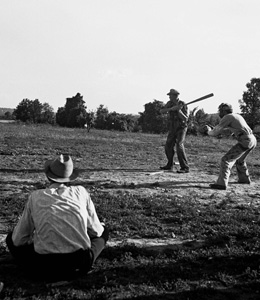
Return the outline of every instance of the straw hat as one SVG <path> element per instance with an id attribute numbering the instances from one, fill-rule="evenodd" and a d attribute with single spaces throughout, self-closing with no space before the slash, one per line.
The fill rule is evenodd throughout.
<path id="1" fill-rule="evenodd" d="M 51 180 L 55 182 L 62 183 L 73 181 L 78 177 L 78 171 L 74 169 L 72 160 L 70 156 L 61 154 L 59 157 L 54 160 L 50 160 L 45 163 L 44 167 L 46 176 Z"/>

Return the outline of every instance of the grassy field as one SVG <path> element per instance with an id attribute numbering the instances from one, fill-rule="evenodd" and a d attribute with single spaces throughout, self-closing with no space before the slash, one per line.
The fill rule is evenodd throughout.
<path id="1" fill-rule="evenodd" d="M 61 153 L 67 153 L 71 155 L 81 175 L 77 183 L 81 184 L 89 190 L 101 220 L 109 226 L 111 233 L 111 242 L 102 253 L 91 273 L 66 282 L 52 282 L 29 277 L 12 262 L 0 262 L 0 280 L 5 285 L 0 295 L 0 299 L 201 299 L 232 299 L 239 300 L 260 299 L 260 222 L 259 209 L 260 205 L 259 182 L 260 170 L 259 145 L 247 160 L 253 184 L 245 187 L 235 184 L 236 177 L 235 168 L 232 172 L 230 188 L 226 191 L 213 191 L 206 187 L 212 178 L 216 178 L 218 173 L 220 158 L 235 142 L 231 139 L 219 140 L 206 137 L 188 136 L 186 142 L 187 155 L 191 164 L 191 171 L 188 175 L 166 174 L 151 176 L 160 166 L 165 164 L 164 145 L 166 135 L 156 135 L 137 133 L 124 133 L 92 130 L 89 134 L 85 129 L 72 129 L 44 126 L 25 126 L 14 124 L 0 124 L 0 234 L 5 235 L 16 223 L 30 192 L 36 189 L 45 187 L 47 182 L 42 171 L 44 161 L 52 158 Z M 125 241 L 129 238 L 143 240 L 154 240 L 158 239 L 178 241 L 175 247 L 140 247 L 135 244 L 124 242 L 113 244 L 112 241 Z M 5 256 L 7 252 L 6 246 L 3 240 L 0 244 L 0 258 Z"/>

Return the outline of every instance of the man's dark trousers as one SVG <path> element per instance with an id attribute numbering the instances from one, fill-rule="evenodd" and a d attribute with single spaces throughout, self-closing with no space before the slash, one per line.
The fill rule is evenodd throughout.
<path id="1" fill-rule="evenodd" d="M 186 138 L 187 127 L 184 128 L 176 130 L 170 130 L 168 134 L 165 146 L 165 153 L 168 160 L 167 166 L 172 167 L 174 155 L 175 153 L 174 149 L 176 145 L 176 148 L 177 156 L 180 164 L 180 168 L 182 169 L 189 170 L 188 162 L 187 159 L 184 146 L 185 136 Z"/>

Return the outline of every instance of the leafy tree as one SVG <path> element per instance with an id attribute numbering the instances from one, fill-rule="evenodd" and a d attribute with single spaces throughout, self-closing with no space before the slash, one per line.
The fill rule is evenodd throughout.
<path id="1" fill-rule="evenodd" d="M 101 104 L 98 108 L 96 112 L 95 127 L 98 129 L 107 129 L 107 123 L 109 112 L 106 106 L 105 108 L 104 105 Z"/>
<path id="2" fill-rule="evenodd" d="M 4 118 L 7 120 L 11 120 L 12 118 L 12 113 L 10 111 L 6 111 L 4 114 Z"/>
<path id="3" fill-rule="evenodd" d="M 136 132 L 141 131 L 141 127 L 140 127 L 138 122 L 139 116 L 139 115 L 126 114 L 125 116 L 124 114 L 124 117 L 127 123 L 127 130 L 132 132 Z"/>
<path id="4" fill-rule="evenodd" d="M 121 131 L 120 128 L 121 130 L 120 121 L 120 115 L 118 113 L 114 112 L 109 112 L 111 113 L 108 113 L 106 120 L 106 129 L 111 130 L 111 129 L 113 130 L 117 130 Z M 124 131 L 123 129 L 122 131 Z"/>
<path id="5" fill-rule="evenodd" d="M 41 123 L 55 124 L 53 123 L 55 123 L 55 115 L 54 110 L 49 104 L 45 102 L 46 103 L 43 103 L 40 117 Z"/>
<path id="6" fill-rule="evenodd" d="M 138 121 L 140 126 L 142 127 L 142 131 L 144 132 L 157 133 L 162 133 L 167 131 L 168 127 L 168 118 L 167 114 L 161 114 L 160 110 L 164 107 L 164 103 L 161 101 L 154 99 L 155 100 L 144 105 L 145 109 L 144 112 L 140 113 L 140 117 Z"/>
<path id="7" fill-rule="evenodd" d="M 26 98 L 21 101 L 16 108 L 13 113 L 16 119 L 25 122 L 31 119 L 30 112 L 31 100 L 30 100 Z"/>
<path id="8" fill-rule="evenodd" d="M 249 125 L 253 130 L 255 126 L 256 126 L 260 124 L 260 78 L 252 78 L 250 82 L 246 84 L 246 86 L 248 90 L 244 92 L 243 93 L 243 97 L 239 101 L 240 107 L 242 114 Z"/>
<path id="9" fill-rule="evenodd" d="M 66 121 L 66 125 L 67 127 L 76 128 L 83 128 L 86 123 L 86 112 L 85 112 L 81 109 L 83 108 L 77 107 L 70 109 L 69 113 L 67 115 Z M 66 112 L 66 107 L 65 110 Z"/>
<path id="10" fill-rule="evenodd" d="M 86 107 L 83 98 L 80 93 L 77 93 L 74 97 L 66 99 L 66 103 L 64 107 L 59 107 L 56 116 L 56 121 L 60 126 L 64 126 L 74 128 L 74 127 L 83 128 L 86 123 L 87 115 Z"/>
<path id="11" fill-rule="evenodd" d="M 203 111 L 205 110 L 201 109 L 200 109 L 196 112 L 195 117 L 195 121 L 198 125 L 199 126 L 203 125 L 207 122 L 208 114 Z"/>
<path id="12" fill-rule="evenodd" d="M 53 108 L 47 103 L 42 104 L 38 99 L 32 100 L 30 100 L 26 98 L 21 101 L 16 108 L 13 113 L 13 114 L 17 120 L 20 120 L 24 122 L 39 123 L 49 123 L 53 124 L 54 120 L 54 115 Z"/>
<path id="13" fill-rule="evenodd" d="M 59 107 L 56 114 L 56 123 L 63 127 L 67 126 L 66 125 L 67 120 L 66 118 L 66 114 L 65 107 Z"/>
<path id="14" fill-rule="evenodd" d="M 209 114 L 205 113 L 203 109 L 199 109 L 198 111 L 198 106 L 191 111 L 190 112 L 188 122 L 188 133 L 197 135 L 200 131 L 200 133 L 205 133 L 205 125 L 208 125 L 212 127 L 216 126 L 219 122 L 219 118 L 218 114 Z"/>
<path id="15" fill-rule="evenodd" d="M 41 114 L 43 106 L 38 99 L 33 100 L 35 101 L 31 101 L 30 112 L 31 118 L 33 123 L 40 123 L 41 119 Z"/>
<path id="16" fill-rule="evenodd" d="M 94 127 L 98 129 L 114 130 L 121 131 L 138 131 L 138 121 L 139 117 L 137 114 L 136 116 L 129 114 L 121 114 L 114 111 L 115 112 L 109 112 L 108 108 L 103 105 L 100 105 L 97 110 L 95 115 L 94 122 Z"/>
<path id="17" fill-rule="evenodd" d="M 188 134 L 192 134 L 197 135 L 198 129 L 198 123 L 197 125 L 195 114 L 198 108 L 199 107 L 195 107 L 194 109 L 189 112 L 188 123 L 188 127 L 187 132 Z"/>
<path id="18" fill-rule="evenodd" d="M 107 121 L 107 129 L 112 130 L 124 131 L 128 131 L 128 121 L 125 114 L 121 114 L 114 112 L 112 112 L 108 114 Z"/>
<path id="19" fill-rule="evenodd" d="M 121 131 L 134 131 L 135 126 L 136 127 L 138 120 L 138 116 L 136 116 L 136 117 L 130 114 L 121 114 L 114 112 L 110 113 L 109 112 L 107 119 L 107 129 L 111 129 Z"/>

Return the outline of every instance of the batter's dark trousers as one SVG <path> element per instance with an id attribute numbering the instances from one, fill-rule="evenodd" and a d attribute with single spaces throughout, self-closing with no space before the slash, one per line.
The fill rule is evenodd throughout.
<path id="1" fill-rule="evenodd" d="M 165 153 L 168 160 L 167 165 L 171 167 L 173 164 L 173 160 L 175 152 L 174 148 L 176 147 L 176 150 L 178 159 L 180 166 L 181 169 L 184 169 L 189 170 L 189 167 L 185 151 L 184 144 L 185 139 L 187 130 L 187 128 L 182 128 L 184 129 L 179 129 L 177 132 L 173 130 L 170 130 L 168 134 L 165 146 Z"/>

